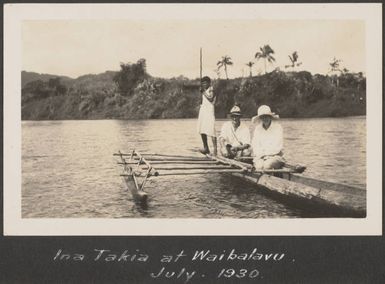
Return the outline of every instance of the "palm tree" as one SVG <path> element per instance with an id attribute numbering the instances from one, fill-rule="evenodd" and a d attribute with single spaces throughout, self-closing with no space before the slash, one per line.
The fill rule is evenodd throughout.
<path id="1" fill-rule="evenodd" d="M 268 45 L 264 45 L 263 47 L 260 47 L 260 51 L 255 54 L 255 57 L 258 61 L 261 57 L 262 58 L 264 59 L 265 75 L 266 73 L 266 60 L 270 63 L 271 63 L 275 61 L 275 58 L 271 55 L 274 54 L 274 50 Z"/>
<path id="2" fill-rule="evenodd" d="M 342 73 L 342 70 L 340 68 L 340 63 L 343 61 L 339 59 L 337 59 L 334 57 L 332 61 L 332 62 L 329 63 L 330 67 L 330 71 L 327 73 L 334 73 L 337 71 L 341 73 Z M 334 82 L 333 77 L 337 78 L 336 79 L 336 85 L 338 89 L 339 84 L 339 80 L 337 75 L 335 74 L 332 77 L 332 83 Z"/>
<path id="3" fill-rule="evenodd" d="M 229 65 L 233 65 L 233 62 L 231 61 L 231 57 L 230 57 L 226 55 L 224 57 L 223 55 L 221 60 L 217 62 L 218 70 L 223 67 L 224 67 L 226 78 L 228 80 L 227 66 Z"/>
<path id="4" fill-rule="evenodd" d="M 250 69 L 250 77 L 252 77 L 252 67 L 254 64 L 254 62 L 250 61 L 247 63 L 246 62 L 246 67 L 247 65 Z"/>
<path id="5" fill-rule="evenodd" d="M 339 67 L 341 61 L 342 63 L 342 60 L 337 59 L 334 57 L 332 61 L 332 62 L 329 63 L 330 67 L 330 69 L 329 73 L 332 72 L 338 71 L 341 72 L 340 68 Z"/>
<path id="6" fill-rule="evenodd" d="M 294 70 L 294 67 L 299 66 L 303 63 L 301 62 L 297 62 L 298 60 L 298 56 L 299 58 L 297 51 L 294 51 L 290 56 L 289 54 L 289 58 L 291 62 L 291 65 L 286 65 L 285 68 L 292 67 Z"/>

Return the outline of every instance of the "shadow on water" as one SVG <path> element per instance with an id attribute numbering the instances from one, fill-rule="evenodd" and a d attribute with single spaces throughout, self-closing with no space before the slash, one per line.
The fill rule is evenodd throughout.
<path id="1" fill-rule="evenodd" d="M 145 201 L 134 201 L 135 204 L 138 211 L 141 215 L 142 217 L 146 217 L 148 215 L 148 211 L 149 207 L 148 204 L 148 200 L 143 200 Z"/>
<path id="2" fill-rule="evenodd" d="M 22 121 L 22 218 L 48 217 L 59 218 L 65 217 L 72 218 L 84 217 L 89 218 L 135 218 L 139 217 L 152 218 L 279 218 L 320 217 L 304 209 L 297 209 L 297 204 L 292 205 L 259 189 L 254 185 L 229 175 L 211 175 L 177 178 L 160 178 L 146 184 L 149 199 L 147 204 L 135 204 L 130 193 L 123 189 L 119 175 L 121 170 L 112 157 L 112 153 L 119 150 L 126 153 L 134 148 L 144 152 L 157 153 L 166 153 L 190 156 L 202 143 L 196 132 L 196 119 L 178 120 L 130 120 Z M 366 134 L 365 117 L 339 119 L 281 120 L 284 131 L 285 156 L 290 162 L 308 165 L 306 176 L 317 179 L 321 179 L 366 188 Z M 253 125 L 246 119 L 243 123 L 249 127 L 252 135 Z M 216 121 L 216 128 L 220 130 L 224 120 Z"/>

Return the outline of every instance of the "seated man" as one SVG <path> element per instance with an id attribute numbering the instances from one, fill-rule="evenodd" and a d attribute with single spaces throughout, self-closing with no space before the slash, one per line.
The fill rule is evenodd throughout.
<path id="1" fill-rule="evenodd" d="M 230 112 L 231 121 L 226 122 L 223 124 L 219 138 L 220 152 L 224 157 L 231 158 L 246 156 L 251 156 L 250 138 L 250 134 L 249 129 L 245 125 L 241 125 L 241 117 L 242 115 L 239 106 L 234 106 Z"/>
<path id="2" fill-rule="evenodd" d="M 258 123 L 254 131 L 252 142 L 252 147 L 254 155 L 253 163 L 255 168 L 258 170 L 269 169 L 278 169 L 283 167 L 285 163 L 282 152 L 283 148 L 283 131 L 281 125 L 276 120 L 280 117 L 274 113 L 272 113 L 270 107 L 266 105 L 263 105 L 258 108 L 258 115 L 252 118 L 253 123 L 257 122 Z"/>

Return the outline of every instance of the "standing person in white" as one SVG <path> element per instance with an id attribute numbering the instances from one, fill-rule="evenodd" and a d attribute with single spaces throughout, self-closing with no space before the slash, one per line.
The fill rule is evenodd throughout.
<path id="1" fill-rule="evenodd" d="M 231 121 L 226 122 L 223 124 L 219 138 L 218 137 L 220 148 L 220 154 L 227 158 L 242 157 L 251 155 L 250 138 L 250 132 L 247 126 L 241 123 L 242 112 L 238 106 L 234 106 L 230 111 Z"/>
<path id="2" fill-rule="evenodd" d="M 199 112 L 198 121 L 198 132 L 201 136 L 203 144 L 203 149 L 199 149 L 202 154 L 209 154 L 210 152 L 207 140 L 207 136 L 212 137 L 213 149 L 213 154 L 217 156 L 217 143 L 215 127 L 215 111 L 214 107 L 216 99 L 216 97 L 213 91 L 213 87 L 211 85 L 211 80 L 208 76 L 202 77 L 201 83 L 202 87 L 201 91 L 202 101 Z"/>
<path id="3" fill-rule="evenodd" d="M 258 123 L 255 128 L 252 141 L 252 147 L 254 155 L 253 163 L 256 169 L 278 169 L 283 167 L 285 163 L 283 156 L 283 129 L 277 120 L 279 116 L 272 112 L 269 106 L 263 105 L 258 108 L 258 115 L 252 118 L 253 123 Z"/>

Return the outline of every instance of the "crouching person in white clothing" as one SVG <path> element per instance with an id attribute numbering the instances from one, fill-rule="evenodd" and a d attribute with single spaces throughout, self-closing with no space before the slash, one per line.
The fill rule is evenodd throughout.
<path id="1" fill-rule="evenodd" d="M 250 131 L 245 125 L 241 125 L 241 117 L 242 115 L 239 106 L 234 106 L 230 112 L 231 121 L 226 122 L 223 124 L 219 138 L 220 151 L 221 155 L 228 158 L 243 157 L 251 155 L 250 137 Z"/>
<path id="2" fill-rule="evenodd" d="M 279 169 L 283 167 L 285 163 L 285 159 L 283 157 L 283 130 L 281 126 L 276 120 L 280 117 L 272 112 L 269 106 L 263 105 L 258 108 L 258 115 L 252 118 L 252 123 L 258 123 L 254 131 L 252 142 L 252 147 L 254 155 L 253 163 L 255 168 L 258 170 L 269 169 Z"/>

